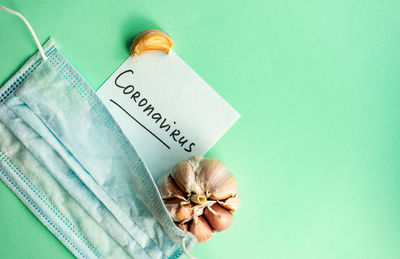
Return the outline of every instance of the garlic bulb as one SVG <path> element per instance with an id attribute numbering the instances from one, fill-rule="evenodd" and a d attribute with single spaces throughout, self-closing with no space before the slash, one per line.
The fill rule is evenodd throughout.
<path id="1" fill-rule="evenodd" d="M 170 49 L 173 45 L 173 42 L 169 36 L 165 33 L 159 30 L 153 30 L 146 30 L 142 32 L 136 37 L 131 46 L 130 50 L 132 57 L 154 51 L 162 51 L 168 54 Z"/>
<path id="2" fill-rule="evenodd" d="M 189 231 L 197 237 L 199 243 L 210 239 L 214 231 L 221 232 L 230 226 L 233 220 L 233 212 L 239 207 L 240 201 L 237 191 L 237 184 L 234 177 L 225 167 L 223 163 L 215 159 L 194 156 L 189 159 L 175 165 L 171 172 L 161 177 L 158 183 L 159 190 L 169 213 L 175 224 L 184 231 Z"/>

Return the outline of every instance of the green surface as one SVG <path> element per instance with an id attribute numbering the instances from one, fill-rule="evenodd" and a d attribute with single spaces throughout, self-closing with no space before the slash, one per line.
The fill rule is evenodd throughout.
<path id="1" fill-rule="evenodd" d="M 144 29 L 159 28 L 169 33 L 176 43 L 174 50 L 217 91 L 241 113 L 242 118 L 212 149 L 207 155 L 221 159 L 237 177 L 242 204 L 230 229 L 195 247 L 192 251 L 197 258 L 271 258 L 275 259 L 366 258 L 400 258 L 400 2 L 368 0 L 304 1 L 261 0 L 245 1 L 208 0 L 144 1 L 6 1 L 0 3 L 23 13 L 30 21 L 42 43 L 50 36 L 56 40 L 62 51 L 96 90 L 128 55 L 128 46 L 135 35 Z M 24 206 L 4 184 L 0 181 L 0 258 L 72 258 L 71 254 Z M 35 51 L 35 46 L 22 22 L 7 13 L 0 13 L 0 83 L 4 83 Z"/>

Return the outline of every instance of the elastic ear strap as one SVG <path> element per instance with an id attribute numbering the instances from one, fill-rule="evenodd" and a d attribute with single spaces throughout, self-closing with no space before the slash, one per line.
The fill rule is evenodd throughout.
<path id="1" fill-rule="evenodd" d="M 181 243 L 181 247 L 185 255 L 190 259 L 196 259 L 195 257 L 191 255 L 187 249 L 186 250 L 185 241 L 186 237 L 184 237 L 183 239 L 182 237 Z"/>
<path id="2" fill-rule="evenodd" d="M 20 18 L 24 23 L 27 27 L 31 34 L 34 40 L 36 45 L 38 48 L 43 60 L 47 60 L 47 58 L 39 41 L 33 29 L 29 23 L 22 14 L 13 10 L 12 10 L 0 5 L 0 10 L 3 10 L 7 12 Z"/>

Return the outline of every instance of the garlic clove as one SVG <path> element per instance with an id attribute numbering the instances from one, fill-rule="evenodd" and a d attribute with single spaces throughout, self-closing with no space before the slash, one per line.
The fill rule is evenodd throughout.
<path id="1" fill-rule="evenodd" d="M 215 231 L 219 232 L 223 231 L 229 227 L 232 223 L 233 219 L 233 217 L 232 213 L 224 208 L 217 204 L 215 204 L 211 207 L 212 211 L 207 207 L 204 212 L 204 215 L 211 226 Z"/>
<path id="2" fill-rule="evenodd" d="M 188 205 L 183 205 L 179 206 L 176 212 L 176 219 L 181 222 L 183 222 L 189 220 L 193 214 L 193 208 L 192 204 L 186 204 Z"/>
<path id="3" fill-rule="evenodd" d="M 213 236 L 213 231 L 211 227 L 203 216 L 201 216 L 196 219 L 198 220 L 193 220 L 191 225 L 190 227 L 190 231 L 196 238 L 199 243 L 204 242 L 211 238 L 212 234 Z"/>
<path id="4" fill-rule="evenodd" d="M 199 172 L 198 180 L 203 188 L 209 195 L 210 199 L 217 200 L 222 200 L 230 197 L 235 195 L 237 191 L 237 185 L 236 180 L 233 175 L 228 171 L 223 163 L 215 159 L 206 158 L 201 161 L 201 175 Z"/>
<path id="5" fill-rule="evenodd" d="M 178 187 L 183 191 L 187 193 L 192 193 L 190 192 L 199 193 L 203 193 L 202 189 L 200 187 L 197 183 L 196 180 L 196 176 L 191 165 L 188 161 L 183 161 L 174 166 L 172 170 L 172 174 L 171 175 Z"/>
<path id="6" fill-rule="evenodd" d="M 165 174 L 160 178 L 158 182 L 158 186 L 160 194 L 163 199 L 167 199 L 178 198 L 184 200 L 185 198 L 185 193 L 179 189 L 179 188 L 174 182 L 172 178 L 169 174 Z"/>
<path id="7" fill-rule="evenodd" d="M 193 209 L 193 205 L 189 202 L 178 199 L 172 199 L 168 200 L 165 200 L 164 202 L 167 209 L 170 215 L 174 222 L 184 222 L 189 221 L 192 217 L 194 211 Z"/>
<path id="8" fill-rule="evenodd" d="M 239 195 L 236 194 L 236 195 L 227 199 L 223 201 L 217 201 L 220 205 L 231 211 L 236 211 L 238 208 L 240 204 L 240 200 Z"/>
<path id="9" fill-rule="evenodd" d="M 170 50 L 173 45 L 172 39 L 165 33 L 159 30 L 153 30 L 146 30 L 142 32 L 136 37 L 131 46 L 130 50 L 132 57 L 150 52 L 157 51 L 162 51 L 168 54 Z"/>
<path id="10" fill-rule="evenodd" d="M 200 206 L 196 205 L 198 206 L 193 206 L 189 217 L 185 218 L 186 217 L 182 217 L 182 220 L 180 221 L 177 219 L 178 217 L 176 214 L 178 212 L 178 208 L 175 213 L 175 216 L 176 222 L 187 223 L 193 220 L 197 220 L 198 217 L 204 214 L 204 207 Z"/>

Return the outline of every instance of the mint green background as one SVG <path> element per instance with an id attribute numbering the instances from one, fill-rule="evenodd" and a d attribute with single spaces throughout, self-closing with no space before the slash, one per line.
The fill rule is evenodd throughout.
<path id="1" fill-rule="evenodd" d="M 224 0 L 114 1 L 0 1 L 4 5 L 22 12 L 30 21 L 42 43 L 50 36 L 56 40 L 64 53 L 96 90 L 128 55 L 128 46 L 135 35 L 144 29 L 159 28 L 169 33 L 176 43 L 174 50 L 220 94 L 241 113 L 242 118 L 212 149 L 207 155 L 222 160 L 237 177 L 242 204 L 236 214 L 233 225 L 225 232 L 216 234 L 210 241 L 196 246 L 191 252 L 199 258 L 264 258 L 283 259 L 300 258 L 309 259 L 332 258 L 400 258 L 400 2 L 368 0 L 305 1 L 261 0 L 244 1 Z M 0 181 L 0 258 L 72 258 L 71 254 L 24 206 L 4 184 Z M 36 50 L 27 30 L 19 19 L 5 13 L 0 13 L 0 83 L 4 83 Z"/>

